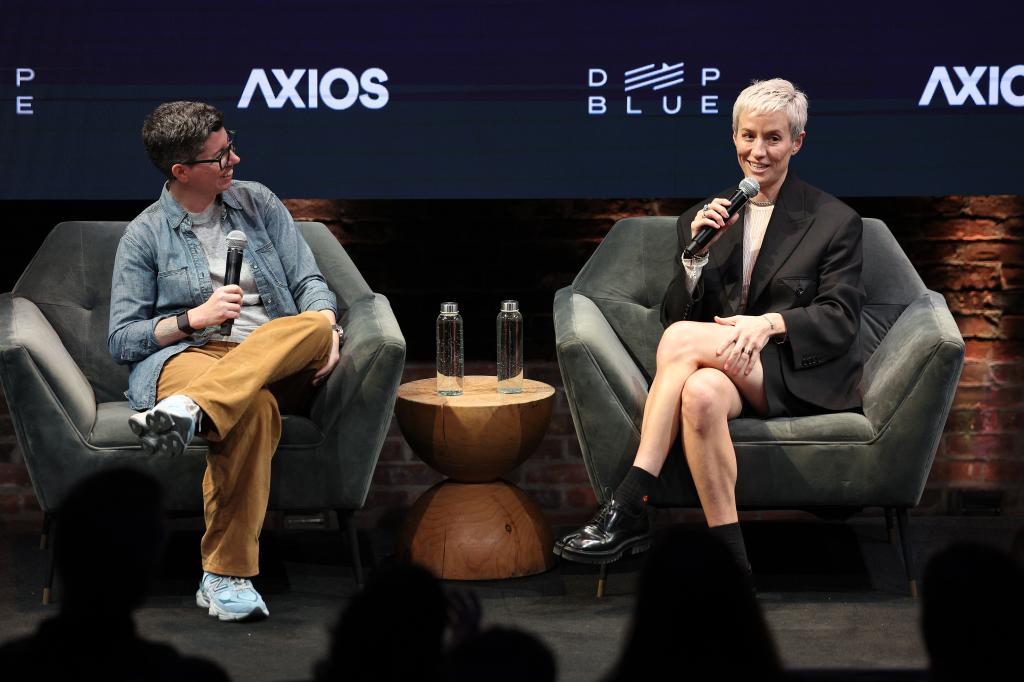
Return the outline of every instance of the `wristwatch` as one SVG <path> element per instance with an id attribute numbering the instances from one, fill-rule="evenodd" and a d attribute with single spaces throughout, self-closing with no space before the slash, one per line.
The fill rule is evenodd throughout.
<path id="1" fill-rule="evenodd" d="M 176 322 L 179 330 L 184 333 L 192 336 L 197 330 L 190 326 L 187 311 L 186 311 L 176 316 Z"/>
<path id="2" fill-rule="evenodd" d="M 332 324 L 331 327 L 334 332 L 338 334 L 339 340 L 339 344 L 344 338 L 344 331 L 341 325 L 337 324 Z"/>

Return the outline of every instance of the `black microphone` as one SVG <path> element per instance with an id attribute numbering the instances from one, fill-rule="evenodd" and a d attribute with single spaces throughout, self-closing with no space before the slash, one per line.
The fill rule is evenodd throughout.
<path id="1" fill-rule="evenodd" d="M 727 207 L 727 214 L 726 223 L 744 206 L 747 201 L 757 195 L 760 190 L 759 184 L 754 178 L 746 177 L 740 182 L 737 190 L 729 200 L 731 205 Z M 693 258 L 695 254 L 700 252 L 710 243 L 721 228 L 704 226 L 697 234 L 683 252 L 683 256 L 687 258 Z"/>
<path id="2" fill-rule="evenodd" d="M 247 244 L 247 237 L 241 230 L 233 230 L 227 236 L 227 250 L 224 286 L 239 284 L 243 260 L 243 252 Z M 233 319 L 228 319 L 220 326 L 220 335 L 231 336 Z"/>

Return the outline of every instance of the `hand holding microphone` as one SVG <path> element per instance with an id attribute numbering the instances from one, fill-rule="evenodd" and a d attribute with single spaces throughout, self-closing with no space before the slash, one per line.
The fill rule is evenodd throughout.
<path id="1" fill-rule="evenodd" d="M 239 285 L 230 285 L 217 288 L 206 302 L 189 312 L 190 325 L 197 330 L 216 325 L 221 325 L 240 316 L 242 297 L 243 291 Z"/>
<path id="2" fill-rule="evenodd" d="M 243 253 L 247 243 L 247 238 L 241 230 L 233 230 L 227 236 L 227 247 L 226 266 L 224 278 L 225 287 L 234 286 L 238 291 L 238 312 L 221 323 L 220 334 L 224 336 L 230 336 L 234 319 L 240 316 L 242 297 L 242 290 L 238 287 L 243 261 Z"/>
<path id="3" fill-rule="evenodd" d="M 227 336 L 231 334 L 232 321 L 240 316 L 243 294 L 242 288 L 238 285 L 242 266 L 244 249 L 247 243 L 247 238 L 243 232 L 236 230 L 227 235 L 227 251 L 224 286 L 217 288 L 205 303 L 189 311 L 189 325 L 195 329 L 201 329 L 220 324 L 220 334 Z"/>
<path id="4" fill-rule="evenodd" d="M 744 178 L 736 191 L 730 199 L 716 198 L 696 214 L 691 224 L 691 243 L 684 249 L 683 256 L 689 258 L 702 254 L 720 234 L 724 233 L 725 228 L 735 223 L 739 218 L 739 212 L 748 200 L 757 195 L 760 190 L 759 184 L 754 178 Z"/>

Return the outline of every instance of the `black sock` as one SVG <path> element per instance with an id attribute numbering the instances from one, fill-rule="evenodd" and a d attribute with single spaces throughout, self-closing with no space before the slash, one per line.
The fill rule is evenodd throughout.
<path id="1" fill-rule="evenodd" d="M 751 566 L 748 559 L 741 530 L 738 522 L 708 528 L 712 535 L 724 543 L 731 553 L 739 566 L 749 575 L 752 571 Z"/>
<path id="2" fill-rule="evenodd" d="M 644 510 L 650 492 L 658 478 L 640 467 L 632 466 L 627 474 L 614 493 L 614 499 L 625 507 L 632 514 L 637 514 Z"/>

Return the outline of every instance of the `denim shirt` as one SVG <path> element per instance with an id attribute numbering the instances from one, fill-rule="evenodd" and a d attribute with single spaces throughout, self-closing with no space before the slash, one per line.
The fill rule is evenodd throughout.
<path id="1" fill-rule="evenodd" d="M 159 200 L 147 208 L 127 226 L 117 249 L 112 279 L 108 347 L 116 363 L 131 365 L 127 398 L 134 410 L 150 409 L 156 402 L 157 381 L 164 364 L 173 356 L 192 346 L 202 346 L 220 329 L 216 326 L 197 331 L 195 336 L 161 347 L 155 337 L 157 322 L 205 303 L 213 293 L 209 267 L 201 243 L 191 229 L 189 213 L 175 200 L 165 185 Z M 223 233 L 241 229 L 248 238 L 243 260 L 251 267 L 262 302 L 271 319 L 325 308 L 337 312 L 337 303 L 306 244 L 284 205 L 267 187 L 255 182 L 235 181 L 221 196 Z"/>

